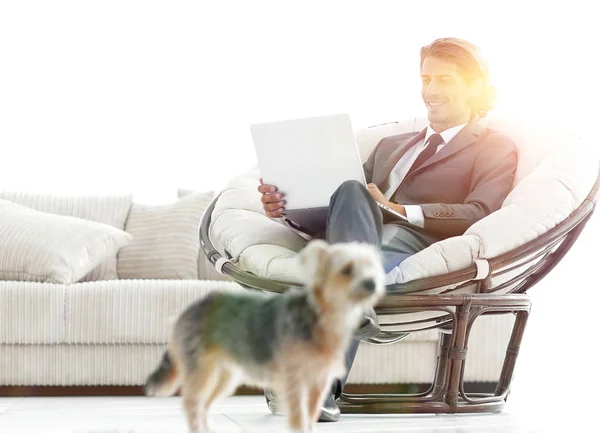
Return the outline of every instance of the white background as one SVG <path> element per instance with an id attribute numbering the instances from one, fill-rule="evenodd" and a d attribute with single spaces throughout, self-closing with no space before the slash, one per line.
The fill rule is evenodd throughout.
<path id="1" fill-rule="evenodd" d="M 0 140 L 2 162 L 0 180 L 3 187 L 62 193 L 132 192 L 161 199 L 177 187 L 221 189 L 225 182 L 254 163 L 255 157 L 248 127 L 249 123 L 349 111 L 356 126 L 381 123 L 424 113 L 420 97 L 419 48 L 440 36 L 452 35 L 467 38 L 479 45 L 488 59 L 500 94 L 499 108 L 574 125 L 583 133 L 591 133 L 598 113 L 599 87 L 595 40 L 600 39 L 591 6 L 577 6 L 578 2 L 564 2 L 560 8 L 531 2 L 445 1 L 414 2 L 394 1 L 330 2 L 240 1 L 26 1 L 0 2 Z"/>
<path id="2" fill-rule="evenodd" d="M 0 2 L 0 188 L 60 193 L 134 193 L 150 201 L 171 200 L 177 187 L 219 190 L 227 180 L 254 165 L 255 157 L 249 131 L 249 123 L 349 111 L 355 125 L 368 125 L 424 114 L 419 92 L 419 48 L 440 36 L 465 37 L 480 46 L 489 61 L 500 98 L 498 109 L 571 127 L 596 142 L 600 80 L 597 55 L 600 36 L 592 2 L 422 1 L 303 2 L 229 1 L 20 1 Z M 590 315 L 597 314 L 600 285 L 594 274 L 598 267 L 597 250 L 599 235 L 597 217 L 569 257 L 533 292 L 534 308 L 515 380 L 514 401 L 540 408 L 540 399 L 577 406 L 575 399 L 556 397 L 555 389 L 564 395 L 599 382 L 592 353 L 598 336 Z"/>

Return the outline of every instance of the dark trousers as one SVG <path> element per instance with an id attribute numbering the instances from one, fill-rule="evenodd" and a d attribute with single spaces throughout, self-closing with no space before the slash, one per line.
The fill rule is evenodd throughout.
<path id="1" fill-rule="evenodd" d="M 382 212 L 364 186 L 357 181 L 346 181 L 333 194 L 330 201 L 328 212 L 326 231 L 323 235 L 327 243 L 354 242 L 363 242 L 375 245 L 381 249 L 385 271 L 389 272 L 409 256 L 425 248 L 440 239 L 430 235 L 418 227 L 403 222 L 384 224 Z M 355 338 L 352 343 L 346 355 L 346 362 L 347 372 L 346 376 L 333 385 L 332 392 L 337 399 L 341 395 L 359 347 L 360 339 Z"/>

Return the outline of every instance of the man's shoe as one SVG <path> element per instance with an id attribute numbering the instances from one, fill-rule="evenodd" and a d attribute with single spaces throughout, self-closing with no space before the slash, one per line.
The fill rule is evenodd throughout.
<path id="1" fill-rule="evenodd" d="M 341 412 L 332 394 L 328 393 L 325 400 L 318 419 L 319 422 L 336 422 L 340 419 Z M 278 406 L 275 398 L 271 391 L 265 388 L 264 393 L 268 407 L 272 414 L 282 414 L 281 410 Z"/>
<path id="2" fill-rule="evenodd" d="M 336 422 L 340 419 L 341 412 L 335 400 L 333 395 L 331 393 L 327 393 L 327 395 L 322 408 L 321 407 L 321 412 L 318 421 L 321 422 Z"/>
<path id="3" fill-rule="evenodd" d="M 277 406 L 276 401 L 273 394 L 272 393 L 269 389 L 264 389 L 264 393 L 267 404 L 268 407 L 272 414 L 279 414 L 281 413 L 278 407 Z"/>

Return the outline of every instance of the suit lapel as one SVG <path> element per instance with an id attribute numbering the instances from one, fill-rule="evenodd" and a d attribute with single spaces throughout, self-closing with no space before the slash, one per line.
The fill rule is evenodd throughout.
<path id="1" fill-rule="evenodd" d="M 380 182 L 375 182 L 378 186 L 381 191 L 385 191 L 389 186 L 389 175 L 400 159 L 406 152 L 409 149 L 425 137 L 426 132 L 426 128 L 420 132 L 402 145 L 398 146 L 390 155 L 387 159 L 382 171 L 381 174 Z"/>
<path id="2" fill-rule="evenodd" d="M 407 177 L 411 177 L 415 174 L 438 162 L 447 158 L 475 142 L 480 134 L 483 132 L 484 128 L 477 120 L 472 120 L 448 143 L 438 152 Z"/>

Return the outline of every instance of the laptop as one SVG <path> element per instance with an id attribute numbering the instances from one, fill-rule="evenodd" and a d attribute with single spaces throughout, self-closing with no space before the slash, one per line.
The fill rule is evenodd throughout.
<path id="1" fill-rule="evenodd" d="M 261 175 L 265 184 L 276 185 L 284 195 L 286 212 L 284 216 L 301 230 L 313 234 L 325 232 L 330 197 L 345 180 L 356 180 L 366 187 L 366 181 L 350 115 L 345 113 L 256 124 L 250 126 Z M 402 215 L 388 208 L 389 211 L 404 219 Z"/>

